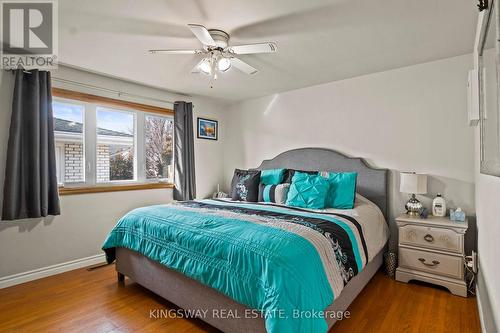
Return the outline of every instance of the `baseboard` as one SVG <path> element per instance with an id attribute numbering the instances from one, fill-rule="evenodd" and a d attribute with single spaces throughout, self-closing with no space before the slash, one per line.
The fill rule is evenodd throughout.
<path id="1" fill-rule="evenodd" d="M 479 271 L 477 275 L 476 294 L 479 315 L 481 327 L 483 333 L 498 332 L 496 326 L 495 317 L 495 313 L 492 307 L 488 292 L 488 287 L 479 266 Z"/>
<path id="2" fill-rule="evenodd" d="M 487 333 L 485 327 L 483 310 L 482 305 L 481 293 L 479 289 L 479 288 L 476 287 L 476 297 L 479 315 L 480 322 L 481 328 L 482 333 Z"/>
<path id="3" fill-rule="evenodd" d="M 88 257 L 74 260 L 33 270 L 25 272 L 15 274 L 3 277 L 0 277 L 0 289 L 31 281 L 42 278 L 72 270 L 98 264 L 105 262 L 105 254 L 99 254 L 92 256 Z"/>

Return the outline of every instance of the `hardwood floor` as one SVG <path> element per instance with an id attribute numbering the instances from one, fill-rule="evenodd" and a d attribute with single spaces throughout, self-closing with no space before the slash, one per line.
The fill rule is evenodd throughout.
<path id="1" fill-rule="evenodd" d="M 124 286 L 117 283 L 114 265 L 90 271 L 81 269 L 0 290 L 0 332 L 56 332 L 60 333 L 73 332 L 108 332 L 112 333 L 125 332 L 219 332 L 215 329 L 199 320 L 175 319 L 150 319 L 150 309 L 176 309 L 175 305 L 166 301 L 126 278 Z M 446 291 L 432 287 L 414 284 L 398 283 L 379 272 L 348 309 L 352 317 L 339 322 L 330 331 L 336 333 L 351 332 L 480 332 L 480 327 L 475 297 L 463 298 L 452 295 Z"/>

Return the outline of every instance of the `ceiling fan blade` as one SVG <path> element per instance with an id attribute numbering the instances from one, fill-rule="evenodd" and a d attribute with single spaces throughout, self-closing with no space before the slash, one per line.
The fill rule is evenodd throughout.
<path id="1" fill-rule="evenodd" d="M 227 48 L 228 51 L 235 54 L 245 54 L 268 53 L 272 53 L 277 51 L 277 46 L 275 43 L 271 42 L 267 42 L 265 43 L 249 44 L 245 45 L 231 46 Z"/>
<path id="2" fill-rule="evenodd" d="M 259 71 L 245 62 L 237 58 L 233 57 L 232 59 L 231 57 L 231 64 L 238 69 L 243 72 L 250 75 L 254 75 L 255 74 Z"/>
<path id="3" fill-rule="evenodd" d="M 158 53 L 167 54 L 199 54 L 203 52 L 201 50 L 197 50 L 177 49 L 153 49 L 148 51 L 151 54 L 160 54 Z"/>
<path id="4" fill-rule="evenodd" d="M 199 39 L 202 44 L 209 46 L 216 46 L 215 42 L 211 36 L 208 31 L 204 26 L 195 24 L 188 24 L 188 25 L 195 36 Z"/>

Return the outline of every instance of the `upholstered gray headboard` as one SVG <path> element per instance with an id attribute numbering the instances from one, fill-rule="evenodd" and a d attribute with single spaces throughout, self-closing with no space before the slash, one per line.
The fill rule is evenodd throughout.
<path id="1" fill-rule="evenodd" d="M 379 207 L 386 218 L 388 213 L 388 170 L 371 167 L 363 158 L 352 158 L 336 151 L 324 148 L 301 148 L 284 152 L 269 160 L 264 160 L 258 168 L 260 170 L 276 168 L 287 168 L 308 171 L 328 171 L 347 172 L 352 171 L 358 173 L 357 186 L 357 192 L 373 202 Z"/>

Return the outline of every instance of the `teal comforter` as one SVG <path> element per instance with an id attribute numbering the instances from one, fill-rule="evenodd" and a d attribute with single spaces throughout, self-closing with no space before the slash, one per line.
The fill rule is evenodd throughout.
<path id="1" fill-rule="evenodd" d="M 359 227 L 354 222 L 329 214 L 319 214 L 269 205 L 209 200 L 137 208 L 120 219 L 105 241 L 103 247 L 109 263 L 115 260 L 115 247 L 123 247 L 139 252 L 149 258 L 215 289 L 242 304 L 263 311 L 267 332 L 327 332 L 327 324 L 324 318 L 311 318 L 303 313 L 325 310 L 346 282 L 366 265 L 366 247 Z"/>

